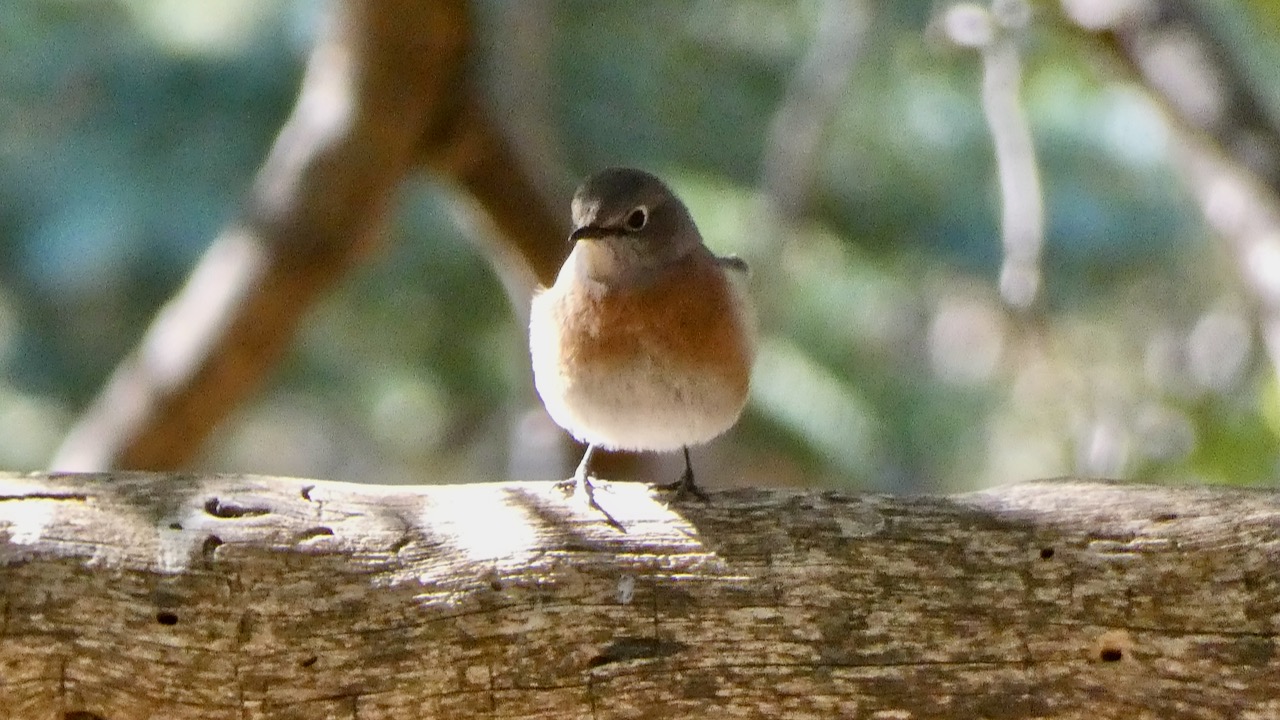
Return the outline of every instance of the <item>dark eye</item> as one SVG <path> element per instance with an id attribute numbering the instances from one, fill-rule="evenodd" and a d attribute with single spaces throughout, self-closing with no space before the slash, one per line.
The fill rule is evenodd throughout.
<path id="1" fill-rule="evenodd" d="M 626 228 L 631 231 L 638 231 L 642 229 L 646 226 L 648 219 L 648 212 L 645 207 L 641 206 L 631 211 L 625 221 Z"/>

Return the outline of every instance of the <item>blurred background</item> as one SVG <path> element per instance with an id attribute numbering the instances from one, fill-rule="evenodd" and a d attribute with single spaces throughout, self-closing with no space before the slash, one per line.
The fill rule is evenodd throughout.
<path id="1" fill-rule="evenodd" d="M 476 85 L 536 176 L 553 211 L 566 219 L 575 182 L 606 164 L 637 165 L 664 176 L 686 201 L 713 249 L 749 260 L 764 333 L 749 408 L 737 429 L 694 455 L 704 485 L 761 484 L 903 491 L 953 491 L 1073 473 L 1153 481 L 1272 485 L 1280 473 L 1280 387 L 1267 339 L 1280 278 L 1269 145 L 1280 124 L 1280 3 L 1179 0 L 1177 19 L 1199 53 L 1158 45 L 1170 15 L 1138 0 L 955 4 L 925 1 L 699 0 L 623 3 L 489 0 L 472 4 Z M 0 469 L 43 469 L 70 428 L 222 228 L 235 219 L 292 104 L 329 4 L 312 0 L 6 0 L 0 17 Z M 199 470 L 283 474 L 369 482 L 454 482 L 562 477 L 577 459 L 560 448 L 532 390 L 519 297 L 511 299 L 477 235 L 489 232 L 453 182 L 423 171 L 398 191 L 387 240 L 309 314 L 287 356 L 252 399 L 224 419 L 193 465 Z M 663 457 L 647 479 L 674 479 L 680 463 Z"/>

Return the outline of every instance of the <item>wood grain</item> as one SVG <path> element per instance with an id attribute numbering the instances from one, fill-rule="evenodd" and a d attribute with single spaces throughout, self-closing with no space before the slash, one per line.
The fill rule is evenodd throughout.
<path id="1" fill-rule="evenodd" d="M 1276 641 L 1280 610 L 1280 505 L 1274 492 L 1138 486 L 1070 480 L 1037 482 L 952 498 L 751 490 L 714 494 L 711 502 L 667 507 L 645 485 L 599 482 L 596 497 L 628 530 L 620 534 L 575 500 L 544 483 L 417 487 L 365 486 L 285 478 L 113 475 L 0 476 L 0 716 L 16 718 L 360 718 L 1239 718 L 1280 718 Z"/>

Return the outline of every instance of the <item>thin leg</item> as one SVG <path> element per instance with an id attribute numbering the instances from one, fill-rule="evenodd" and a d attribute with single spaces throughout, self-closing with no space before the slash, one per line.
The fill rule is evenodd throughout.
<path id="1" fill-rule="evenodd" d="M 694 478 L 689 449 L 685 445 L 683 452 L 686 465 L 685 469 L 679 480 L 669 484 L 657 486 L 661 490 L 674 492 L 673 500 L 683 499 L 687 494 L 705 502 L 709 500 L 708 496 L 697 487 Z"/>
<path id="2" fill-rule="evenodd" d="M 589 444 L 575 472 L 574 477 L 575 491 L 581 491 L 588 497 L 593 497 L 593 489 L 590 483 L 589 477 L 590 473 L 590 463 L 595 450 L 595 445 Z"/>
<path id="3" fill-rule="evenodd" d="M 597 502 L 594 496 L 594 487 L 590 481 L 590 463 L 596 448 L 593 444 L 589 444 L 578 466 L 572 479 L 559 485 L 563 488 L 586 499 L 588 505 L 603 514 L 608 524 L 625 533 L 625 528 Z"/>
<path id="4" fill-rule="evenodd" d="M 595 445 L 588 444 L 587 448 L 572 478 L 568 480 L 557 483 L 557 487 L 572 494 L 580 491 L 587 497 L 592 497 L 593 491 L 589 478 L 590 472 L 590 463 L 595 450 Z"/>

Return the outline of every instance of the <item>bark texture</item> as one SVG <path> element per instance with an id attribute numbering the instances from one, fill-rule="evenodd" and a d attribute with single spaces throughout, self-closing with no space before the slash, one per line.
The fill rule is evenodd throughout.
<path id="1" fill-rule="evenodd" d="M 549 483 L 387 488 L 281 478 L 115 475 L 0 476 L 0 715 L 23 719 L 472 718 L 1280 718 L 1280 661 L 1275 650 L 1280 613 L 1280 504 L 1275 493 L 1220 489 L 1160 488 L 1068 480 L 1032 483 L 950 498 L 752 490 L 715 494 L 711 502 L 667 507 L 642 484 L 602 483 L 596 497 L 627 529 L 623 534 Z"/>

